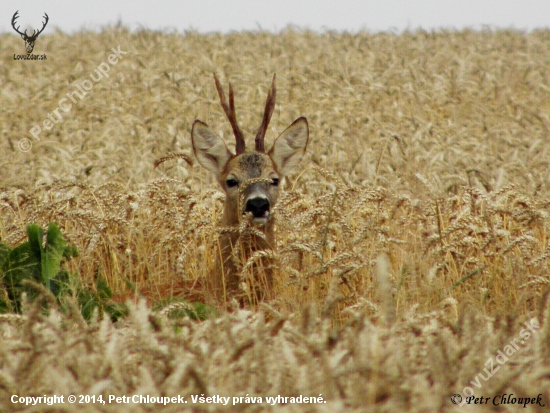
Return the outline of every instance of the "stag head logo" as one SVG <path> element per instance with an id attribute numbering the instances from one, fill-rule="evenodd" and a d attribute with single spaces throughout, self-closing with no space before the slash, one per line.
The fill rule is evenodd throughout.
<path id="1" fill-rule="evenodd" d="M 21 35 L 21 36 L 25 42 L 25 46 L 27 54 L 31 54 L 33 51 L 37 37 L 40 35 L 45 28 L 49 20 L 48 14 L 44 13 L 45 22 L 43 22 L 43 26 L 39 31 L 33 30 L 33 34 L 31 36 L 27 35 L 27 31 L 21 32 L 19 29 L 20 25 L 16 27 L 16 21 L 19 16 L 17 10 L 12 18 L 12 26 L 17 33 Z"/>

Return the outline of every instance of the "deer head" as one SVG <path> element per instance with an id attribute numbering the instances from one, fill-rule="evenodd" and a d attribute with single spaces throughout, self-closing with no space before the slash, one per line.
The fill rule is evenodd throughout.
<path id="1" fill-rule="evenodd" d="M 304 155 L 309 139 L 308 123 L 305 117 L 298 118 L 277 138 L 269 151 L 265 152 L 264 137 L 275 106 L 276 92 L 274 74 L 271 88 L 267 97 L 263 118 L 255 139 L 255 151 L 247 151 L 243 134 L 237 123 L 232 86 L 229 82 L 229 103 L 228 105 L 222 86 L 214 73 L 215 82 L 222 106 L 232 127 L 236 142 L 236 153 L 231 152 L 224 141 L 203 122 L 195 119 L 191 133 L 193 150 L 199 163 L 214 174 L 226 195 L 224 210 L 224 225 L 237 226 L 243 215 L 250 214 L 254 224 L 260 228 L 272 223 L 272 210 L 277 201 L 281 180 L 298 166 Z"/>
<path id="2" fill-rule="evenodd" d="M 27 54 L 29 54 L 33 51 L 37 37 L 40 35 L 45 28 L 49 20 L 48 14 L 44 13 L 45 22 L 44 20 L 43 27 L 39 31 L 33 30 L 33 35 L 29 36 L 24 32 L 19 31 L 19 26 L 15 28 L 16 21 L 18 17 L 18 11 L 12 16 L 12 26 L 17 33 L 21 35 L 21 36 L 25 42 L 25 46 Z"/>

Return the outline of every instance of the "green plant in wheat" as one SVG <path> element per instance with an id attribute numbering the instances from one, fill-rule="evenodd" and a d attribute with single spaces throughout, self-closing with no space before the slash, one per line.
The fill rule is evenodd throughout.
<path id="1" fill-rule="evenodd" d="M 119 303 L 112 302 L 112 292 L 104 280 L 99 276 L 94 289 L 81 286 L 77 278 L 61 267 L 65 261 L 79 255 L 76 248 L 68 245 L 60 230 L 54 223 L 50 223 L 46 231 L 36 224 L 28 225 L 26 229 L 28 240 L 13 248 L 0 243 L 0 270 L 5 291 L 4 298 L 0 300 L 0 312 L 12 312 L 21 313 L 24 293 L 31 302 L 37 295 L 37 285 L 45 288 L 56 300 L 61 309 L 65 308 L 65 298 L 72 296 L 76 298 L 84 318 L 89 320 L 96 309 L 101 313 L 107 313 L 114 320 L 126 314 L 125 306 Z"/>
<path id="2" fill-rule="evenodd" d="M 125 304 L 112 301 L 113 294 L 111 289 L 104 278 L 98 277 L 95 287 L 95 291 L 89 288 L 78 288 L 77 298 L 81 313 L 84 318 L 89 321 L 92 317 L 95 311 L 101 314 L 105 313 L 109 315 L 112 320 L 115 321 L 122 317 L 126 316 L 128 312 Z"/>
<path id="3" fill-rule="evenodd" d="M 217 316 L 218 314 L 215 307 L 199 302 L 188 302 L 187 300 L 177 297 L 171 297 L 159 301 L 154 305 L 153 309 L 168 317 L 170 319 L 178 319 L 189 318 L 195 320 L 205 320 L 209 318 Z"/>
<path id="4" fill-rule="evenodd" d="M 58 300 L 69 292 L 70 284 L 70 276 L 67 270 L 61 268 L 63 261 L 78 255 L 76 248 L 68 246 L 59 228 L 51 222 L 45 234 L 43 229 L 35 224 L 28 225 L 26 230 L 28 240 L 13 248 L 0 243 L 0 268 L 2 279 L 7 295 L 0 303 L 0 310 L 4 312 L 8 311 L 21 312 L 23 292 L 32 300 L 37 293 L 28 282 L 42 285 L 55 296 Z"/>
<path id="5" fill-rule="evenodd" d="M 11 312 L 21 313 L 24 293 L 31 301 L 38 295 L 37 285 L 45 288 L 56 300 L 61 310 L 66 310 L 66 297 L 75 297 L 84 319 L 90 320 L 96 311 L 99 315 L 106 314 L 114 321 L 127 315 L 127 308 L 125 304 L 113 301 L 113 293 L 105 278 L 98 272 L 93 288 L 81 285 L 78 278 L 62 267 L 65 261 L 79 255 L 76 248 L 68 245 L 60 230 L 54 223 L 50 223 L 46 232 L 36 224 L 28 225 L 26 229 L 28 240 L 13 248 L 0 243 L 0 272 L 4 288 L 4 298 L 0 298 L 0 313 Z M 189 317 L 193 319 L 206 319 L 216 311 L 212 308 L 201 303 L 189 303 L 184 300 L 173 299 L 158 302 L 156 308 L 167 314 L 172 318 Z M 128 287 L 138 293 L 135 286 L 128 281 Z"/>

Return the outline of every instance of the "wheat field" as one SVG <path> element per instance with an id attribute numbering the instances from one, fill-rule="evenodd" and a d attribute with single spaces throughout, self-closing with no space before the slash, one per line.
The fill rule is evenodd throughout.
<path id="1" fill-rule="evenodd" d="M 285 411 L 424 412 L 518 410 L 517 404 L 491 405 L 494 397 L 512 393 L 519 398 L 542 396 L 543 403 L 530 404 L 524 411 L 546 411 L 550 402 L 550 329 L 549 226 L 550 32 L 501 30 L 386 33 L 317 33 L 289 28 L 277 34 L 262 32 L 212 34 L 135 31 L 116 26 L 95 32 L 61 33 L 39 36 L 34 53 L 46 53 L 46 61 L 15 61 L 12 55 L 23 53 L 23 41 L 12 34 L 0 34 L 0 126 L 2 130 L 0 166 L 1 243 L 14 246 L 26 239 L 25 225 L 55 222 L 80 255 L 65 264 L 83 285 L 94 286 L 99 277 L 107 281 L 116 302 L 129 304 L 129 315 L 115 324 L 99 314 L 86 323 L 75 305 L 63 312 L 47 291 L 39 291 L 39 300 L 26 304 L 22 314 L 1 314 L 0 371 L 0 410 L 8 412 L 74 412 L 68 403 L 27 405 L 11 402 L 12 395 L 112 395 L 186 396 L 187 404 L 86 403 L 78 407 L 84 412 Z M 259 124 L 272 74 L 277 73 L 277 104 L 266 138 L 267 146 L 298 116 L 307 116 L 311 141 L 299 171 L 287 180 L 277 207 L 276 298 L 267 303 L 226 312 L 212 298 L 211 283 L 224 196 L 212 176 L 193 160 L 189 131 L 196 117 L 208 123 L 232 146 L 234 141 L 215 89 L 212 73 L 233 84 L 238 118 L 246 138 L 251 139 Z M 220 313 L 201 322 L 167 317 L 177 304 L 157 311 L 155 305 L 171 298 L 217 306 Z M 261 402 L 199 403 L 190 396 L 264 397 Z M 452 394 L 469 395 L 468 387 L 478 397 L 490 397 L 489 404 L 459 407 L 451 402 Z M 324 402 L 271 404 L 265 398 L 274 397 L 321 397 Z M 508 357 L 492 375 L 487 360 L 495 360 L 499 350 Z M 39 301 L 50 302 L 49 313 L 42 313 Z M 243 277 L 254 266 L 242 262 Z"/>

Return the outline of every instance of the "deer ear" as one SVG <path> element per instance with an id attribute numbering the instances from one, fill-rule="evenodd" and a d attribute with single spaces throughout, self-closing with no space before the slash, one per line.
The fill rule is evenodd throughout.
<path id="1" fill-rule="evenodd" d="M 306 150 L 309 139 L 309 132 L 307 118 L 301 117 L 296 120 L 277 138 L 268 154 L 276 165 L 279 172 L 284 176 L 289 175 L 300 163 Z"/>
<path id="2" fill-rule="evenodd" d="M 194 153 L 200 165 L 201 165 L 219 177 L 224 167 L 233 155 L 228 149 L 224 141 L 204 123 L 198 120 L 196 120 L 193 124 L 191 135 Z"/>

